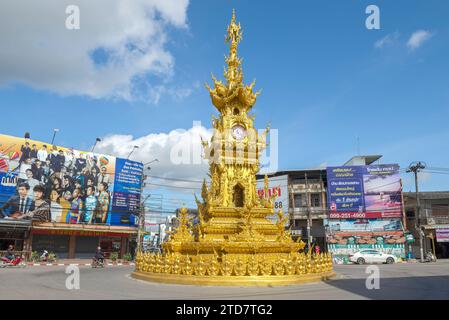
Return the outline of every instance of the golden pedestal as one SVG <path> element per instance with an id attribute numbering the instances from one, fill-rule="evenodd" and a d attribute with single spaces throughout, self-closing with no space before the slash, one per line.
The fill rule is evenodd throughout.
<path id="1" fill-rule="evenodd" d="M 234 276 L 230 277 L 216 276 L 190 276 L 169 274 L 167 275 L 136 271 L 132 273 L 132 277 L 136 279 L 159 283 L 188 285 L 211 286 L 256 286 L 260 287 L 267 286 L 281 286 L 294 285 L 312 282 L 324 281 L 330 279 L 335 275 L 333 272 L 329 272 L 317 274 L 311 274 L 296 276 Z"/>

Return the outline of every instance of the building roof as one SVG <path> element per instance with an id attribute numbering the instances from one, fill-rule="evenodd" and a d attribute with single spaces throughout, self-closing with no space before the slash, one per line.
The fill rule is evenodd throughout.
<path id="1" fill-rule="evenodd" d="M 25 221 L 4 219 L 0 219 L 0 228 L 17 229 L 25 230 L 30 229 L 31 225 L 31 221 Z"/>
<path id="2" fill-rule="evenodd" d="M 419 192 L 419 195 L 420 199 L 432 200 L 435 199 L 449 199 L 449 191 L 430 191 L 426 192 Z M 414 192 L 403 192 L 404 196 L 407 197 L 415 199 L 416 197 L 416 193 Z"/>
<path id="3" fill-rule="evenodd" d="M 357 165 L 369 165 L 378 160 L 383 156 L 381 155 L 357 155 L 359 156 L 354 156 L 346 162 L 345 161 L 344 166 Z"/>
<path id="4" fill-rule="evenodd" d="M 285 175 L 292 174 L 297 174 L 307 172 L 325 172 L 327 168 L 323 167 L 318 167 L 320 168 L 315 168 L 295 169 L 289 169 L 277 171 L 275 172 L 267 173 L 265 174 L 269 177 Z M 257 178 L 259 179 L 264 177 L 266 175 L 264 174 L 257 174 L 256 177 Z"/>

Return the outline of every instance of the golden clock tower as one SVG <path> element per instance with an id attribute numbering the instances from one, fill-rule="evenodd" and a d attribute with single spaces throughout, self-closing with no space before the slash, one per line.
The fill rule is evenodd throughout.
<path id="1" fill-rule="evenodd" d="M 256 175 L 259 170 L 259 154 L 266 146 L 266 138 L 269 128 L 260 134 L 254 129 L 254 115 L 249 114 L 259 93 L 253 91 L 254 82 L 249 85 L 243 84 L 243 73 L 240 59 L 237 54 L 238 45 L 242 38 L 241 26 L 237 22 L 233 11 L 231 22 L 227 29 L 226 41 L 231 48 L 226 60 L 227 67 L 224 72 L 225 82 L 220 81 L 213 77 L 214 88 L 207 87 L 213 104 L 219 112 L 219 117 L 213 117 L 214 134 L 209 142 L 203 141 L 204 155 L 209 161 L 211 182 L 209 186 L 204 182 L 202 189 L 202 200 L 197 199 L 199 223 L 192 227 L 186 208 L 181 209 L 177 227 L 167 242 L 163 244 L 163 254 L 137 253 L 135 277 L 151 281 L 206 285 L 283 285 L 327 278 L 333 274 L 331 257 L 327 254 L 315 254 L 303 252 L 304 242 L 294 242 L 284 224 L 289 219 L 278 211 L 278 221 L 274 223 L 266 217 L 273 214 L 273 198 L 258 198 L 256 191 Z M 265 176 L 265 188 L 268 189 L 268 180 Z"/>

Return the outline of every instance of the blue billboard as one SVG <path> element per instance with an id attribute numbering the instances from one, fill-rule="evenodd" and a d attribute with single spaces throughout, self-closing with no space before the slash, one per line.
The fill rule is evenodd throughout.
<path id="1" fill-rule="evenodd" d="M 327 167 L 329 216 L 331 218 L 347 219 L 364 218 L 379 218 L 402 217 L 402 187 L 399 172 L 399 165 L 395 164 L 387 164 L 385 165 L 357 166 Z"/>

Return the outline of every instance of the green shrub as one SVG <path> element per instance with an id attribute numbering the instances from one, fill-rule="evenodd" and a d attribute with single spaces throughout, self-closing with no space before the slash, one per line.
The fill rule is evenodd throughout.
<path id="1" fill-rule="evenodd" d="M 132 257 L 130 253 L 127 253 L 123 255 L 123 259 L 126 261 L 131 261 L 132 259 Z"/>
<path id="2" fill-rule="evenodd" d="M 111 252 L 110 254 L 110 258 L 112 261 L 116 261 L 118 258 L 118 252 Z"/>
<path id="3" fill-rule="evenodd" d="M 30 259 L 32 262 L 39 262 L 40 260 L 40 256 L 38 252 L 37 251 L 33 251 L 31 254 Z"/>
<path id="4" fill-rule="evenodd" d="M 52 262 L 56 261 L 57 257 L 55 253 L 51 252 L 50 252 L 48 256 L 48 262 Z"/>

